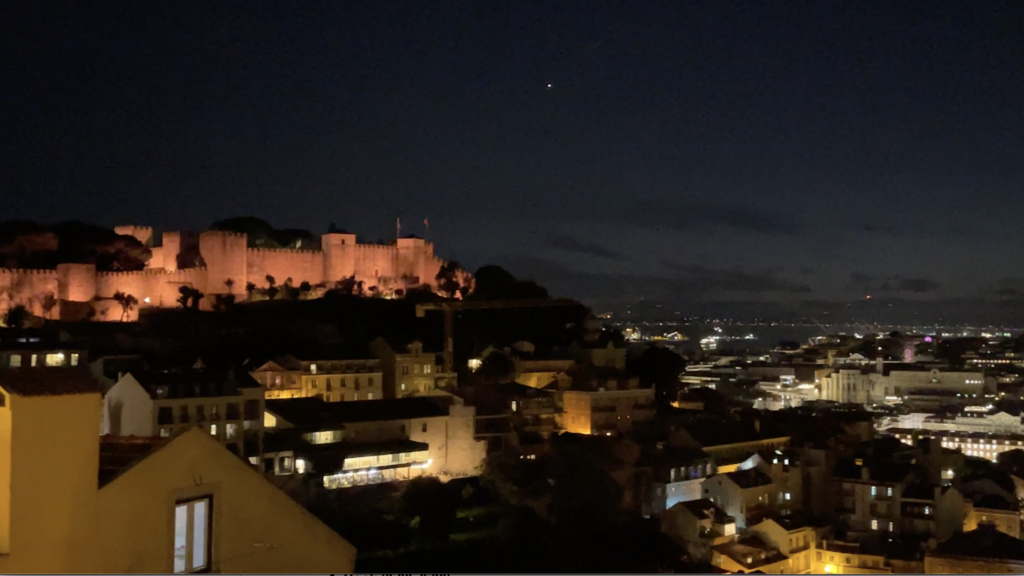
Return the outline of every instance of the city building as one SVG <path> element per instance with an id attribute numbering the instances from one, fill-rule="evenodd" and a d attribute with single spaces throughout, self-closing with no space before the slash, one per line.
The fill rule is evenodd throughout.
<path id="1" fill-rule="evenodd" d="M 279 399 L 317 397 L 327 402 L 383 399 L 383 376 L 380 359 L 341 359 L 327 360 L 321 359 L 307 360 L 291 356 L 265 363 L 250 374 L 264 387 L 266 399 Z"/>
<path id="2" fill-rule="evenodd" d="M 679 503 L 703 499 L 702 485 L 705 479 L 714 474 L 714 463 L 711 457 L 701 449 L 669 446 L 661 441 L 654 449 L 645 449 L 635 467 L 646 471 L 645 477 L 650 486 L 643 490 L 648 496 L 641 512 L 646 516 L 659 514 Z"/>
<path id="3" fill-rule="evenodd" d="M 257 464 L 262 450 L 264 397 L 262 387 L 249 375 L 241 372 L 198 369 L 170 372 L 138 371 L 125 374 L 103 397 L 101 435 L 152 437 L 172 437 L 196 426 L 210 435 L 237 455 Z"/>
<path id="4" fill-rule="evenodd" d="M 420 475 L 435 476 L 445 479 L 477 475 L 483 462 L 486 444 L 474 438 L 475 408 L 461 404 L 454 396 L 429 396 L 399 399 L 326 403 L 316 398 L 266 401 L 265 424 L 267 431 L 264 471 L 276 475 L 313 475 L 328 489 L 409 479 Z"/>
<path id="5" fill-rule="evenodd" d="M 1017 539 L 1021 538 L 1021 514 L 1019 506 L 1013 504 L 1001 496 L 993 495 L 980 498 L 977 502 L 965 501 L 966 511 L 963 532 L 969 532 L 986 523 L 991 524 L 998 530 Z"/>
<path id="6" fill-rule="evenodd" d="M 99 437 L 101 395 L 98 384 L 86 372 L 62 371 L 43 375 L 10 370 L 0 374 L 0 517 L 0 570 L 4 573 L 214 573 L 299 572 L 312 573 L 353 572 L 356 552 L 348 542 L 292 501 L 200 429 L 190 429 L 173 438 L 103 438 Z"/>
<path id="7" fill-rule="evenodd" d="M 903 573 L 918 573 L 922 570 L 906 570 L 894 569 L 893 562 L 886 558 L 882 552 L 868 551 L 863 549 L 863 544 L 859 542 L 845 542 L 833 540 L 821 540 L 817 549 L 813 551 L 813 559 L 810 573 L 821 574 L 880 574 Z"/>
<path id="8" fill-rule="evenodd" d="M 927 552 L 924 561 L 924 572 L 928 574 L 1007 574 L 1024 572 L 1024 541 L 1006 534 L 999 530 L 992 524 L 981 524 L 977 529 L 955 535 L 943 542 L 938 543 L 935 549 Z"/>
<path id="9" fill-rule="evenodd" d="M 811 572 L 812 564 L 812 551 L 816 547 L 817 535 L 815 528 L 796 520 L 791 516 L 782 516 L 775 518 L 768 518 L 754 525 L 749 527 L 749 531 L 760 536 L 762 540 L 774 544 L 778 550 L 789 558 L 790 562 L 789 568 L 786 573 L 798 574 Z"/>
<path id="10" fill-rule="evenodd" d="M 939 441 L 943 448 L 958 451 L 967 456 L 983 458 L 993 461 L 998 459 L 999 454 L 1024 447 L 1024 435 L 1018 434 L 994 434 L 979 432 L 957 432 L 934 430 L 898 428 L 891 428 L 885 431 L 905 444 L 913 445 L 915 438 L 929 438 Z"/>
<path id="11" fill-rule="evenodd" d="M 422 343 L 414 341 L 407 345 L 405 353 L 400 353 L 382 338 L 378 338 L 371 345 L 371 350 L 380 361 L 380 367 L 382 372 L 383 392 L 385 398 L 401 398 L 425 394 L 432 394 L 445 389 L 454 383 L 449 381 L 450 375 L 441 375 L 441 367 L 437 364 L 437 354 L 424 351 Z"/>
<path id="12" fill-rule="evenodd" d="M 704 497 L 714 502 L 728 514 L 736 519 L 738 527 L 745 528 L 755 524 L 775 509 L 777 502 L 777 489 L 769 476 L 755 468 L 714 475 L 706 479 L 703 484 Z"/>
<path id="13" fill-rule="evenodd" d="M 713 546 L 712 565 L 717 568 L 728 573 L 747 573 L 758 572 L 768 574 L 780 574 L 799 573 L 799 570 L 795 570 L 790 558 L 783 553 L 773 544 L 767 541 L 759 534 L 751 534 L 746 536 Z"/>
<path id="14" fill-rule="evenodd" d="M 555 395 L 560 401 L 562 410 L 560 426 L 564 431 L 579 434 L 601 434 L 610 435 L 630 430 L 634 423 L 649 420 L 654 417 L 654 388 L 607 389 L 600 387 L 595 390 L 568 390 L 560 391 Z"/>

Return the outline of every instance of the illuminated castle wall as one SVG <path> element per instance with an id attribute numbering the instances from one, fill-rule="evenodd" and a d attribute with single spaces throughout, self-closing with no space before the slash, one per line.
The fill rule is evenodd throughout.
<path id="1" fill-rule="evenodd" d="M 184 248 L 195 239 L 179 232 L 167 232 L 162 235 L 162 246 L 152 248 L 152 256 L 145 270 L 129 272 L 97 272 L 93 264 L 61 264 L 54 270 L 0 269 L 0 315 L 13 305 L 25 305 L 34 315 L 52 318 L 68 318 L 60 311 L 70 303 L 91 303 L 96 320 L 121 320 L 122 308 L 110 298 L 118 291 L 133 295 L 140 301 L 139 307 L 176 307 L 181 285 L 196 288 L 206 295 L 201 307 L 208 309 L 215 295 L 233 293 L 238 301 L 246 298 L 246 285 L 250 282 L 260 288 L 268 287 L 267 276 L 272 276 L 279 287 L 290 277 L 295 287 L 305 282 L 333 287 L 335 282 L 353 276 L 367 288 L 374 287 L 384 290 L 435 283 L 435 277 L 444 262 L 434 255 L 433 245 L 420 238 L 400 238 L 392 245 L 357 244 L 355 234 L 331 233 L 322 235 L 322 250 L 300 250 L 249 248 L 246 234 L 220 231 L 206 231 L 197 236 L 201 265 L 184 261 Z M 147 246 L 152 245 L 153 229 L 141 226 L 118 226 L 116 232 L 134 237 Z M 139 312 L 135 309 L 126 319 L 136 319 Z M 49 294 L 58 301 L 54 306 Z"/>

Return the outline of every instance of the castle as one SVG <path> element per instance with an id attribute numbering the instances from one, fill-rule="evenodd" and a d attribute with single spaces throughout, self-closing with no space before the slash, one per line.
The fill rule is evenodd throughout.
<path id="1" fill-rule="evenodd" d="M 329 233 L 322 235 L 321 250 L 250 248 L 246 233 L 208 231 L 195 235 L 178 232 L 162 233 L 162 246 L 153 247 L 153 228 L 145 226 L 119 226 L 114 228 L 118 234 L 132 236 L 151 249 L 152 255 L 144 270 L 125 272 L 98 272 L 93 264 L 60 264 L 54 270 L 0 269 L 0 315 L 12 306 L 23 305 L 33 314 L 46 318 L 74 319 L 89 316 L 96 320 L 122 320 L 122 307 L 111 299 L 117 291 L 130 294 L 139 301 L 138 307 L 177 307 L 182 285 L 206 294 L 199 307 L 209 310 L 216 295 L 233 294 L 238 302 L 248 298 L 247 283 L 266 288 L 268 274 L 281 286 L 289 278 L 295 287 L 304 282 L 330 288 L 339 280 L 352 277 L 366 288 L 386 292 L 425 284 L 434 285 L 436 276 L 444 262 L 434 255 L 433 244 L 416 237 L 398 238 L 393 245 L 358 244 L 353 233 Z M 139 313 L 136 309 L 124 319 L 135 319 Z M 96 311 L 83 314 L 89 308 Z"/>

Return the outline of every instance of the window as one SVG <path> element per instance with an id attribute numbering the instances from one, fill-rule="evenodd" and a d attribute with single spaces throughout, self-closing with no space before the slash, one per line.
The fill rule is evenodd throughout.
<path id="1" fill-rule="evenodd" d="M 289 474 L 293 472 L 293 460 L 290 456 L 285 456 L 280 458 L 279 463 L 279 474 Z"/>
<path id="2" fill-rule="evenodd" d="M 372 400 L 373 398 L 373 393 L 371 392 L 367 394 L 367 398 L 368 400 Z"/>
<path id="3" fill-rule="evenodd" d="M 295 469 L 298 474 L 304 474 L 306 471 L 306 461 L 302 459 L 295 459 Z"/>
<path id="4" fill-rule="evenodd" d="M 161 437 L 169 437 L 170 435 L 170 428 L 166 427 L 161 427 L 159 433 Z"/>
<path id="5" fill-rule="evenodd" d="M 203 422 L 206 420 L 205 411 L 205 407 L 202 405 L 198 405 L 195 407 L 196 417 L 196 422 Z"/>
<path id="6" fill-rule="evenodd" d="M 874 530 L 878 530 L 878 520 L 876 519 L 872 519 L 871 524 L 871 529 Z"/>
<path id="7" fill-rule="evenodd" d="M 175 508 L 174 553 L 173 565 L 175 574 L 202 572 L 207 570 L 210 565 L 210 531 L 212 526 L 211 517 L 211 497 L 204 497 L 195 500 L 178 503 Z"/>
<path id="8" fill-rule="evenodd" d="M 930 515 L 931 513 L 931 507 L 929 506 L 925 506 L 924 509 L 924 514 L 926 515 Z"/>
<path id="9" fill-rule="evenodd" d="M 434 367 L 429 364 L 425 364 L 423 368 L 424 374 L 428 374 L 432 373 L 432 368 Z"/>
<path id="10" fill-rule="evenodd" d="M 893 493 L 893 491 L 892 487 L 888 487 L 887 490 L 887 495 L 888 497 L 892 497 Z"/>
<path id="11" fill-rule="evenodd" d="M 317 374 L 317 366 L 315 363 L 311 363 L 313 364 L 310 364 L 310 370 L 311 374 Z"/>
<path id="12" fill-rule="evenodd" d="M 361 389 L 360 377 L 355 377 L 354 380 L 354 390 L 358 391 L 359 390 Z"/>
<path id="13" fill-rule="evenodd" d="M 216 436 L 217 434 L 217 424 L 211 424 L 210 429 L 210 431 L 211 435 Z"/>
<path id="14" fill-rule="evenodd" d="M 173 416 L 173 411 L 172 407 L 168 406 L 163 406 L 158 408 L 157 417 L 157 423 L 160 425 L 170 425 L 174 423 Z"/>
<path id="15" fill-rule="evenodd" d="M 893 523 L 894 522 L 890 521 L 888 523 L 888 531 L 891 532 L 893 531 Z"/>
<path id="16" fill-rule="evenodd" d="M 871 486 L 871 496 L 873 497 L 877 496 L 877 487 L 875 486 Z"/>
<path id="17" fill-rule="evenodd" d="M 404 365 L 403 367 L 402 365 L 402 375 L 403 375 L 407 376 L 409 373 L 409 367 L 408 365 Z"/>
<path id="18" fill-rule="evenodd" d="M 56 366 L 60 366 L 64 364 L 64 353 L 55 353 L 53 354 L 46 354 L 44 357 L 44 362 L 45 366 L 51 367 Z"/>
<path id="19" fill-rule="evenodd" d="M 226 437 L 228 440 L 235 439 L 238 434 L 238 427 L 237 423 L 227 423 L 225 429 L 226 433 Z"/>
<path id="20" fill-rule="evenodd" d="M 21 367 L 22 363 L 22 358 L 20 354 L 14 354 L 10 356 L 10 361 L 9 366 L 13 368 Z"/>
<path id="21" fill-rule="evenodd" d="M 329 377 L 325 379 L 326 381 L 326 391 L 330 392 L 331 391 L 333 390 L 331 380 Z"/>
<path id="22" fill-rule="evenodd" d="M 179 407 L 179 423 L 188 423 L 190 420 L 189 408 L 188 405 L 183 405 Z"/>
<path id="23" fill-rule="evenodd" d="M 406 389 L 406 384 L 404 383 L 402 383 L 400 387 L 402 391 L 405 391 Z"/>
<path id="24" fill-rule="evenodd" d="M 784 494 L 784 499 L 787 501 L 791 500 L 791 493 L 787 492 L 785 493 Z"/>
<path id="25" fill-rule="evenodd" d="M 31 366 L 36 368 L 38 360 L 38 355 L 32 353 L 31 358 Z"/>
<path id="26" fill-rule="evenodd" d="M 316 378 L 312 378 L 311 381 L 311 387 L 312 389 L 316 389 L 317 387 L 317 380 Z"/>
<path id="27" fill-rule="evenodd" d="M 421 432 L 426 433 L 428 429 L 428 424 L 425 422 L 423 422 L 421 428 Z"/>

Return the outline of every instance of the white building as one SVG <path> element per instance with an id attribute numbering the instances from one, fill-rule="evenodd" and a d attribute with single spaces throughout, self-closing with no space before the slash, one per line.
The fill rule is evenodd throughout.
<path id="1" fill-rule="evenodd" d="M 151 437 L 174 437 L 192 427 L 202 428 L 237 455 L 248 458 L 254 463 L 258 463 L 263 431 L 264 390 L 249 374 L 203 370 L 189 370 L 176 372 L 150 372 L 138 371 L 123 375 L 104 397 L 100 435 Z"/>
<path id="2" fill-rule="evenodd" d="M 959 372 L 947 372 L 936 369 L 928 370 L 893 370 L 881 373 L 867 369 L 841 369 L 820 378 L 821 399 L 844 403 L 876 404 L 900 402 L 907 395 L 912 392 L 930 392 L 963 394 L 968 398 L 975 398 L 981 401 L 996 390 L 996 379 L 986 378 L 981 371 Z"/>

